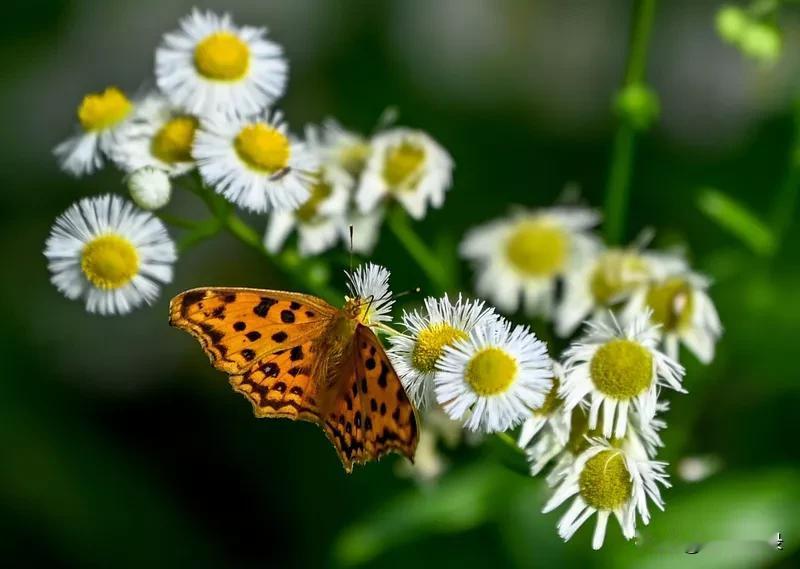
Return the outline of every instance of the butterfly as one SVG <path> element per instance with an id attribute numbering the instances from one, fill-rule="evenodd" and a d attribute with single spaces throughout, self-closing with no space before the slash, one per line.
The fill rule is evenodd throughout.
<path id="1" fill-rule="evenodd" d="M 170 324 L 189 333 L 198 339 L 214 367 L 227 373 L 232 388 L 250 400 L 256 417 L 298 419 L 318 424 L 334 446 L 346 471 L 351 472 L 354 465 L 377 459 L 390 452 L 398 452 L 412 460 L 419 439 L 415 411 L 378 338 L 363 321 L 373 299 L 347 298 L 344 308 L 338 309 L 321 299 L 307 294 L 271 290 L 211 287 L 188 290 L 174 297 L 170 304 Z"/>

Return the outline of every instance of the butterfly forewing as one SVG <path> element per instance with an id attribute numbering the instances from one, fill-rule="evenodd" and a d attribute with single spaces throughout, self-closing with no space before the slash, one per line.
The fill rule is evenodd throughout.
<path id="1" fill-rule="evenodd" d="M 309 341 L 302 344 L 268 354 L 257 360 L 254 365 L 243 373 L 230 376 L 230 382 L 234 389 L 248 398 L 253 406 L 256 417 L 281 417 L 318 422 L 319 412 L 319 384 L 311 378 L 316 356 L 313 342 Z"/>
<path id="2" fill-rule="evenodd" d="M 226 288 L 202 288 L 187 291 L 175 297 L 170 304 L 170 324 L 187 331 L 199 340 L 215 367 L 230 374 L 239 374 L 252 367 L 257 360 L 270 353 L 298 346 L 322 334 L 331 318 L 337 314 L 337 310 L 322 300 L 312 296 L 269 290 Z"/>

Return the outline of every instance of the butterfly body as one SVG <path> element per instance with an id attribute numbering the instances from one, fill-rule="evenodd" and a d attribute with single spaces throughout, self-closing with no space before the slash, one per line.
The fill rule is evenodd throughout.
<path id="1" fill-rule="evenodd" d="M 257 417 L 298 419 L 315 423 L 322 428 L 338 452 L 346 471 L 350 472 L 353 465 L 377 459 L 389 452 L 398 452 L 412 459 L 419 438 L 414 410 L 377 337 L 364 322 L 366 300 L 350 298 L 341 310 L 314 296 L 280 291 L 236 288 L 201 288 L 185 291 L 170 302 L 170 324 L 188 332 L 199 340 L 214 367 L 229 374 L 231 386 L 249 400 Z"/>

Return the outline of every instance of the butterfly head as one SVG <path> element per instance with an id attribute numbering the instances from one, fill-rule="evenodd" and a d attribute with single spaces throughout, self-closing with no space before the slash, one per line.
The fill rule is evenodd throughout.
<path id="1" fill-rule="evenodd" d="M 356 298 L 345 297 L 346 301 L 343 310 L 349 319 L 360 324 L 369 325 L 371 322 L 371 310 L 374 300 L 374 296 L 371 295 L 366 298 L 354 297 Z"/>

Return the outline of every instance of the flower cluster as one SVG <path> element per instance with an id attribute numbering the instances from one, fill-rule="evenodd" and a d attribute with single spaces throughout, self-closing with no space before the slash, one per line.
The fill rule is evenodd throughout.
<path id="1" fill-rule="evenodd" d="M 599 514 L 592 546 L 602 547 L 608 517 L 613 513 L 628 540 L 634 536 L 637 515 L 645 525 L 649 522 L 648 501 L 663 509 L 659 486 L 668 486 L 664 463 L 654 460 L 661 441 L 658 432 L 666 425 L 659 415 L 667 409 L 667 402 L 659 399 L 663 388 L 683 393 L 684 368 L 677 362 L 681 342 L 705 364 L 713 359 L 715 344 L 721 333 L 720 321 L 707 292 L 709 279 L 691 271 L 682 254 L 646 251 L 642 247 L 608 248 L 590 230 L 599 221 L 596 213 L 582 208 L 555 208 L 547 210 L 514 212 L 507 218 L 492 221 L 469 232 L 461 244 L 461 254 L 475 266 L 477 291 L 509 314 L 522 309 L 527 316 L 551 321 L 557 335 L 570 338 L 584 321 L 583 332 L 553 364 L 553 385 L 544 402 L 533 407 L 519 434 L 518 445 L 526 450 L 533 476 L 552 463 L 547 482 L 556 490 L 544 508 L 546 513 L 574 496 L 573 503 L 558 524 L 559 535 L 568 540 L 591 514 Z"/>
<path id="2" fill-rule="evenodd" d="M 476 301 L 460 295 L 425 298 L 422 306 L 402 313 L 402 332 L 391 327 L 393 303 L 387 269 L 370 264 L 350 274 L 349 295 L 370 300 L 363 322 L 390 337 L 389 356 L 410 398 L 425 415 L 416 471 L 429 480 L 442 472 L 445 462 L 437 453 L 437 438 L 453 441 L 463 432 L 484 435 L 515 430 L 533 476 L 550 467 L 545 480 L 554 491 L 543 509 L 547 512 L 573 500 L 557 527 L 565 541 L 593 514 L 598 514 L 592 546 L 600 549 L 612 513 L 628 540 L 635 536 L 637 520 L 650 522 L 649 503 L 663 509 L 660 487 L 668 487 L 665 463 L 657 460 L 667 403 L 662 393 L 683 392 L 684 368 L 678 363 L 681 343 L 703 363 L 711 362 L 722 327 L 708 292 L 709 280 L 691 269 L 681 253 L 648 251 L 642 243 L 625 248 L 607 246 L 594 232 L 601 216 L 591 209 L 578 206 L 516 211 L 468 231 L 459 247 L 460 256 L 474 267 Z M 194 10 L 156 51 L 156 91 L 133 99 L 114 86 L 85 97 L 77 111 L 80 132 L 54 149 L 65 171 L 75 175 L 91 174 L 109 160 L 121 169 L 134 204 L 112 195 L 80 200 L 56 220 L 45 248 L 54 285 L 69 299 L 83 298 L 89 312 L 120 315 L 157 298 L 160 285 L 170 282 L 178 250 L 162 222 L 175 216 L 149 213 L 168 204 L 173 187 L 185 187 L 205 199 L 213 216 L 210 225 L 196 224 L 200 235 L 225 227 L 274 261 L 294 230 L 299 256 L 315 255 L 343 242 L 356 252 L 369 253 L 375 245 L 386 209 L 392 207 L 420 220 L 430 207 L 442 207 L 454 166 L 448 153 L 424 131 L 388 127 L 369 137 L 350 132 L 332 120 L 306 128 L 302 138 L 293 136 L 275 103 L 286 89 L 288 62 L 264 28 L 237 27 L 229 17 Z M 551 325 L 555 335 L 571 341 L 561 355 L 553 355 L 528 325 L 511 322 L 513 316 Z M 234 214 L 234 207 L 268 216 L 264 241 Z"/>
<path id="3" fill-rule="evenodd" d="M 423 218 L 428 207 L 440 207 L 451 182 L 452 160 L 446 151 L 426 133 L 406 128 L 387 128 L 369 138 L 346 131 L 330 119 L 320 127 L 308 126 L 303 137 L 292 136 L 281 112 L 273 106 L 287 88 L 288 63 L 280 46 L 268 38 L 267 29 L 236 25 L 229 16 L 195 10 L 172 32 L 165 34 L 155 53 L 155 83 L 159 89 L 133 98 L 115 86 L 84 97 L 77 109 L 78 132 L 54 149 L 63 170 L 77 176 L 93 173 L 109 160 L 123 172 L 130 196 L 139 208 L 153 211 L 168 205 L 174 184 L 198 192 L 212 191 L 227 203 L 257 214 L 270 214 L 263 244 L 268 252 L 277 254 L 294 228 L 298 234 L 297 252 L 302 256 L 319 254 L 340 242 L 359 253 L 369 253 L 375 244 L 387 202 L 394 199 L 415 219 Z M 160 220 L 116 198 L 84 199 L 59 218 L 46 248 L 54 283 L 69 298 L 85 297 L 88 311 L 120 315 L 157 296 L 157 282 L 169 282 L 176 250 Z M 145 227 L 148 239 L 155 228 L 171 254 L 157 256 L 163 268 L 154 275 L 148 261 L 152 252 L 137 240 Z M 119 210 L 134 221 L 122 225 Z M 224 222 L 225 212 L 212 212 Z M 76 221 L 78 215 L 87 215 L 83 224 Z M 70 247 L 58 246 L 69 240 Z"/>

